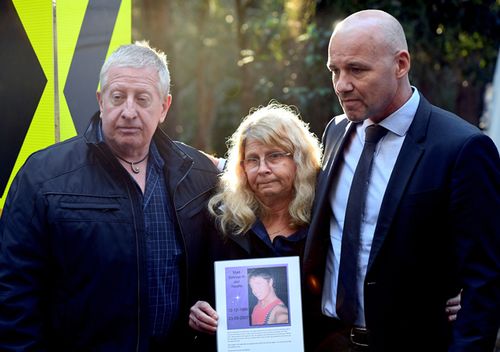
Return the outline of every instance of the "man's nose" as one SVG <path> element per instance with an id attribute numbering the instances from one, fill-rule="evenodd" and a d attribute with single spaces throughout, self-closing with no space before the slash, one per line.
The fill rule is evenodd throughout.
<path id="1" fill-rule="evenodd" d="M 125 101 L 123 109 L 122 116 L 126 118 L 134 118 L 137 116 L 136 103 L 133 97 L 127 97 L 126 101 Z"/>
<path id="2" fill-rule="evenodd" d="M 351 81 L 350 76 L 344 73 L 340 72 L 335 76 L 333 84 L 334 84 L 335 91 L 341 93 L 350 91 L 354 88 Z"/>

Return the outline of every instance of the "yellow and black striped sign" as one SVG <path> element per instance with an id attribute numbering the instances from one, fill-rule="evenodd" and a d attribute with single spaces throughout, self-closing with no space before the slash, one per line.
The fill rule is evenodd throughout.
<path id="1" fill-rule="evenodd" d="M 71 137 L 85 128 L 91 115 L 98 109 L 95 94 L 97 88 L 100 68 L 108 54 L 118 46 L 131 41 L 131 0 L 0 0 L 0 7 L 0 95 L 0 104 L 2 115 L 0 122 L 0 211 L 4 204 L 8 189 L 15 175 L 28 156 L 33 152 L 54 143 Z"/>

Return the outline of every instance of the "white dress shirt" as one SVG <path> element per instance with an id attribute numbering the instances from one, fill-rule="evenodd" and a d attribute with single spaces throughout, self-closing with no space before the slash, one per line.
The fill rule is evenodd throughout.
<path id="1" fill-rule="evenodd" d="M 381 139 L 376 147 L 365 206 L 364 216 L 361 222 L 361 243 L 360 264 L 358 268 L 357 278 L 360 308 L 356 325 L 365 327 L 364 311 L 363 288 L 372 242 L 380 209 L 387 185 L 408 130 L 412 122 L 420 100 L 419 94 L 416 88 L 412 87 L 413 93 L 410 99 L 398 110 L 383 120 L 379 124 L 387 129 L 388 133 Z M 322 300 L 322 306 L 323 314 L 333 317 L 337 317 L 336 308 L 337 285 L 341 251 L 342 235 L 348 197 L 354 173 L 363 148 L 366 127 L 374 123 L 370 119 L 356 125 L 356 132 L 351 134 L 341 157 L 340 164 L 332 183 L 330 194 L 330 205 L 333 212 L 330 223 L 330 232 L 331 246 L 328 252 Z"/>

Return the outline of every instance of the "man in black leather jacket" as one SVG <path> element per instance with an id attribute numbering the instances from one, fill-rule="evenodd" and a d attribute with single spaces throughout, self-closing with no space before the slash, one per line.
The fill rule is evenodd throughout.
<path id="1" fill-rule="evenodd" d="M 165 120 L 171 100 L 169 92 L 170 79 L 165 54 L 150 48 L 145 42 L 120 47 L 108 58 L 101 71 L 100 80 L 102 91 L 97 92 L 100 109 L 84 134 L 49 147 L 30 156 L 17 175 L 11 187 L 0 222 L 0 351 L 156 351 L 181 343 L 188 347 L 187 325 L 188 307 L 206 294 L 203 289 L 209 287 L 213 276 L 208 250 L 215 235 L 211 220 L 207 216 L 206 204 L 216 184 L 218 172 L 211 161 L 198 151 L 181 143 L 171 141 L 158 125 Z"/>

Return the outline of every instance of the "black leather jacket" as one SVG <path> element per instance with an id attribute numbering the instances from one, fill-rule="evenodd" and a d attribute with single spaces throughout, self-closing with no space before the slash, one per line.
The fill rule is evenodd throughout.
<path id="1" fill-rule="evenodd" d="M 148 291 L 145 254 L 144 223 L 141 203 L 132 180 L 104 143 L 97 141 L 97 129 L 99 119 L 96 114 L 84 135 L 51 146 L 30 156 L 12 184 L 0 222 L 0 350 L 73 351 L 148 351 Z M 209 287 L 213 276 L 213 269 L 208 248 L 215 233 L 205 206 L 217 182 L 217 170 L 209 159 L 191 147 L 170 140 L 162 130 L 158 129 L 153 139 L 165 162 L 165 177 L 184 251 L 181 267 L 182 295 L 181 320 L 174 336 L 186 344 L 188 309 L 196 300 L 206 298 L 204 289 Z"/>

